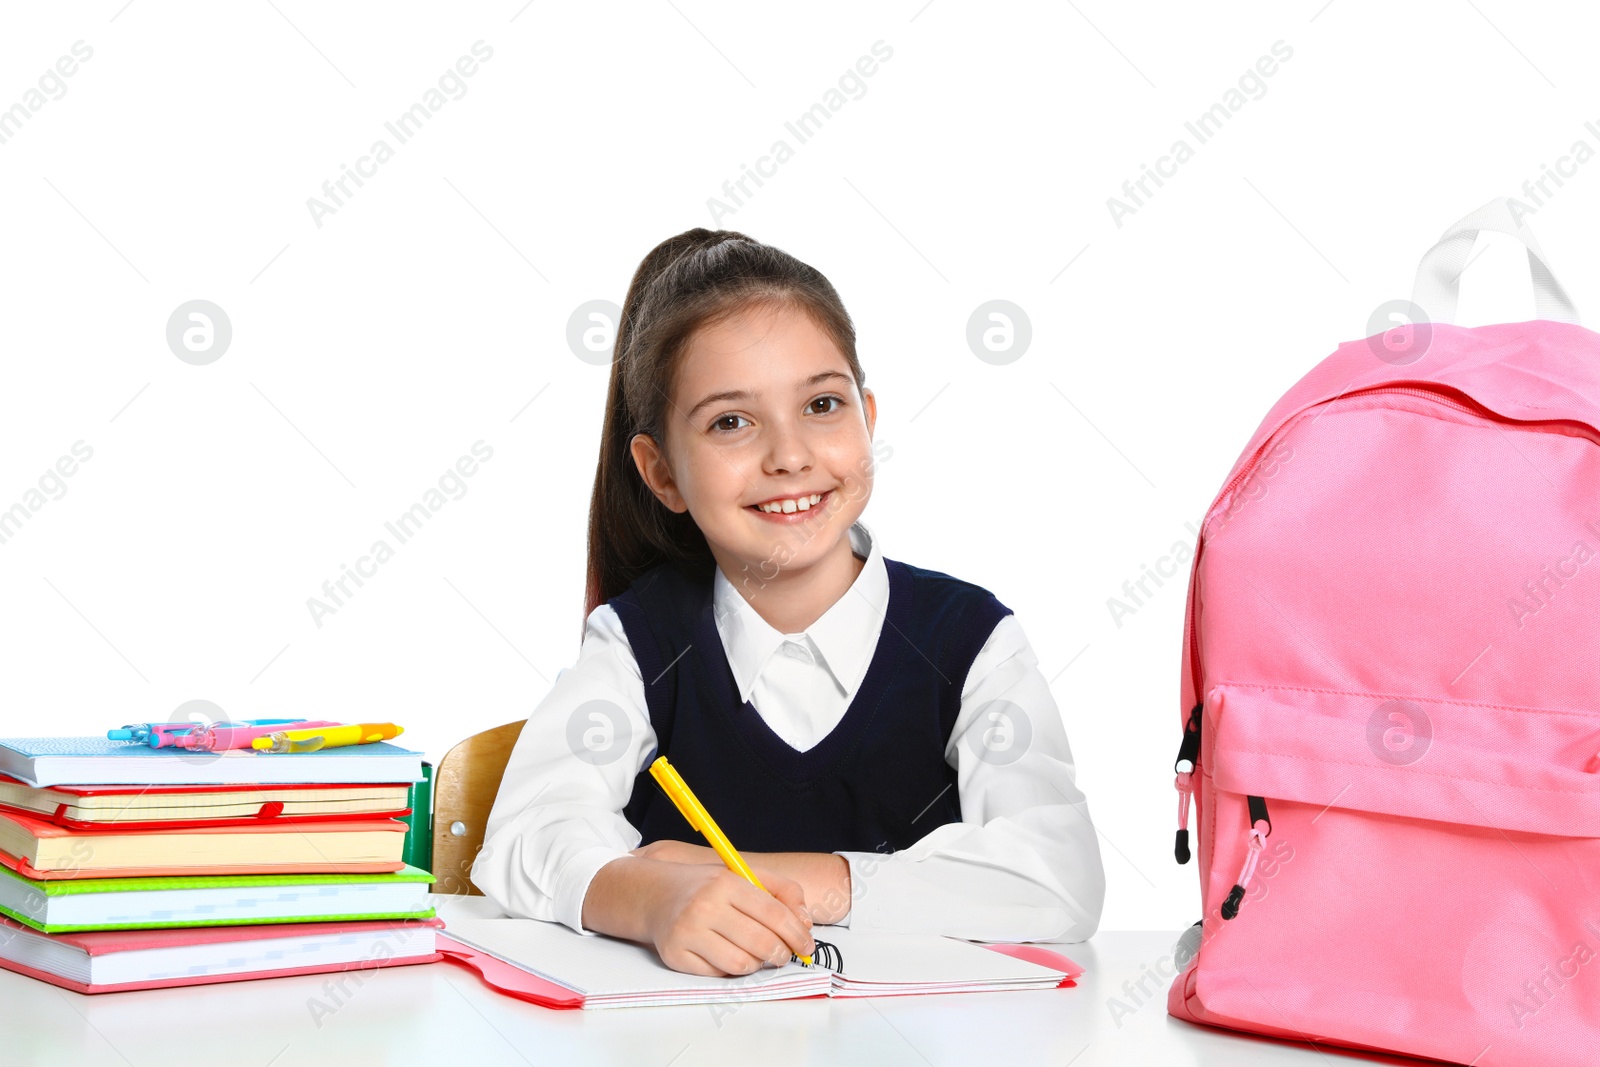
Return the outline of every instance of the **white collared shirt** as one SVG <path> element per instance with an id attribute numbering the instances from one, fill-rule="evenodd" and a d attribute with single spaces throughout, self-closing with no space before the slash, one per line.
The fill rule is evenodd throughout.
<path id="1" fill-rule="evenodd" d="M 787 635 L 770 626 L 718 567 L 713 580 L 713 613 L 742 701 L 750 701 L 775 733 L 798 751 L 806 751 L 827 736 L 842 717 L 861 684 L 877 646 L 889 596 L 888 572 L 870 534 L 859 522 L 849 530 L 853 551 L 866 562 L 847 592 L 805 631 Z"/>
<path id="2" fill-rule="evenodd" d="M 840 852 L 850 865 L 853 907 L 840 925 L 997 941 L 1084 940 L 1099 926 L 1105 883 L 1097 837 L 1075 775 L 1065 727 L 1016 616 L 1007 615 L 996 625 L 968 672 L 944 758 L 956 771 L 962 821 L 939 826 L 914 844 L 891 854 Z M 472 882 L 510 914 L 559 921 L 580 932 L 583 901 L 596 870 L 640 844 L 640 834 L 622 815 L 635 781 L 657 750 L 640 670 L 616 611 L 602 603 L 589 615 L 576 666 L 563 671 L 524 725 L 489 817 L 484 848 L 471 871 Z M 714 618 L 739 694 L 777 735 L 798 751 L 808 750 L 830 733 L 850 706 L 877 646 L 890 590 L 878 539 L 859 521 L 850 530 L 852 549 L 866 562 L 847 591 L 804 632 L 785 635 L 768 624 L 717 567 L 713 595 Z M 1025 721 L 995 716 L 1001 706 Z"/>

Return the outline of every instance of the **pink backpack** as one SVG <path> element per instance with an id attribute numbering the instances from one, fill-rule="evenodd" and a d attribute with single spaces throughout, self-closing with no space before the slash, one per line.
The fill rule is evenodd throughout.
<path id="1" fill-rule="evenodd" d="M 1413 1055 L 1486 1067 L 1576 1067 L 1600 1061 L 1600 446 L 1600 336 L 1578 325 L 1576 312 L 1508 200 L 1498 200 L 1461 220 L 1422 259 L 1406 324 L 1342 345 L 1298 382 L 1262 422 L 1206 515 L 1192 565 L 1183 651 L 1178 862 L 1188 862 L 1188 804 L 1194 800 L 1203 918 L 1192 931 L 1199 948 L 1168 990 L 1168 1013 L 1180 1019 L 1294 1040 Z M 1482 228 L 1512 233 L 1527 246 L 1540 318 L 1468 329 L 1450 324 L 1467 255 Z"/>

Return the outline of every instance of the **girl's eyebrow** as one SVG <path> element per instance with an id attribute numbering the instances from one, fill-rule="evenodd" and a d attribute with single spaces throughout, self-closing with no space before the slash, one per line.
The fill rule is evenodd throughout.
<path id="1" fill-rule="evenodd" d="M 755 394 L 747 390 L 729 390 L 714 393 L 705 397 L 686 413 L 685 418 L 691 420 L 706 406 L 723 401 L 740 401 L 752 398 Z M 848 384 L 853 381 L 849 376 L 835 370 L 826 370 L 811 376 L 798 384 L 797 391 L 811 387 L 831 379 L 837 378 Z"/>

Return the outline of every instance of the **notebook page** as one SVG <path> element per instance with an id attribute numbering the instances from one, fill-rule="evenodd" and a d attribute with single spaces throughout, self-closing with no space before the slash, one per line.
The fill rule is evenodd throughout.
<path id="1" fill-rule="evenodd" d="M 807 996 L 827 993 L 830 972 L 793 963 L 732 978 L 705 977 L 677 972 L 663 965 L 653 948 L 603 936 L 585 937 L 558 923 L 518 918 L 469 918 L 456 913 L 446 913 L 447 935 L 462 943 L 584 995 L 595 1006 L 619 1006 L 623 1003 L 697 1003 L 718 1000 L 764 999 L 781 990 L 780 996 Z"/>
<path id="2" fill-rule="evenodd" d="M 834 977 L 834 995 L 887 994 L 895 992 L 948 992 L 999 989 L 1055 988 L 1065 976 L 1064 972 L 1009 957 L 972 943 L 944 937 L 864 931 L 835 927 L 817 927 L 814 935 L 837 946 L 843 958 L 843 973 Z"/>

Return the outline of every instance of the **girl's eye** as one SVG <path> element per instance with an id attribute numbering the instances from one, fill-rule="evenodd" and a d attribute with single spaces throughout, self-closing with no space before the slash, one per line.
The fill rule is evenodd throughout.
<path id="1" fill-rule="evenodd" d="M 825 394 L 810 401 L 807 406 L 807 414 L 824 415 L 835 413 L 845 405 L 844 397 L 833 394 Z M 751 424 L 750 420 L 740 414 L 728 413 L 714 419 L 710 426 L 711 431 L 715 433 L 730 433 L 735 432 Z"/>

